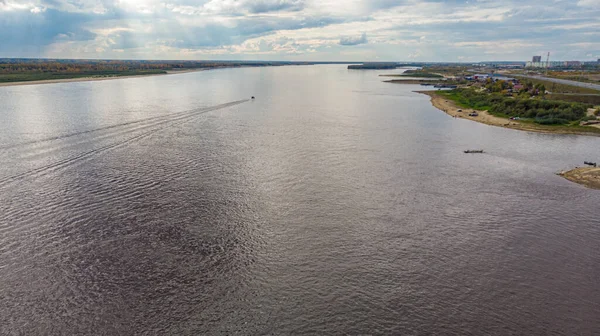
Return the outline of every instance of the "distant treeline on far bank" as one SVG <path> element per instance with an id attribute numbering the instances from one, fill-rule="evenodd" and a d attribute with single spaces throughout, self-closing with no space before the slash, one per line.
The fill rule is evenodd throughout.
<path id="1" fill-rule="evenodd" d="M 163 74 L 170 70 L 205 69 L 240 67 L 252 67 L 311 64 L 306 62 L 288 62 L 250 61 L 165 61 L 143 60 L 86 60 L 64 59 L 32 59 L 6 58 L 0 60 L 0 83 L 13 82 L 45 80 L 93 77 L 106 77 Z"/>

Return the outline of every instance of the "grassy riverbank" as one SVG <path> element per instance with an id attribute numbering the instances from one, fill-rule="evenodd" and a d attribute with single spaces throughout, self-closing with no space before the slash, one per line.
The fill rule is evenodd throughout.
<path id="1" fill-rule="evenodd" d="M 481 110 L 487 110 L 494 115 L 508 118 L 513 117 L 543 125 L 564 125 L 577 124 L 581 121 L 587 118 L 587 110 L 593 106 L 587 104 L 554 100 L 524 98 L 518 97 L 507 97 L 500 94 L 479 92 L 475 90 L 466 88 L 460 88 L 455 90 L 439 92 L 439 94 L 448 98 L 465 107 Z"/>
<path id="2" fill-rule="evenodd" d="M 407 78 L 405 79 L 396 79 L 384 81 L 384 82 L 388 83 L 403 84 L 426 84 L 431 85 L 444 84 L 448 84 L 448 82 L 444 81 L 433 81 L 430 79 L 417 79 Z"/>
<path id="3" fill-rule="evenodd" d="M 390 77 L 401 77 L 422 78 L 440 79 L 444 78 L 444 76 L 439 74 L 420 70 L 406 70 L 405 72 L 398 74 L 387 74 L 381 75 L 379 76 Z"/>
<path id="4" fill-rule="evenodd" d="M 428 72 L 426 71 L 408 70 L 401 74 L 395 75 L 393 76 L 402 76 L 418 78 L 436 78 L 434 79 L 444 78 L 444 76 L 439 74 Z"/>
<path id="5" fill-rule="evenodd" d="M 429 95 L 432 99 L 432 104 L 439 109 L 454 117 L 467 119 L 485 124 L 519 130 L 545 133 L 566 134 L 589 135 L 600 136 L 600 128 L 589 126 L 579 126 L 578 122 L 574 122 L 566 125 L 546 125 L 537 123 L 530 119 L 510 120 L 508 115 L 499 113 L 497 114 L 488 112 L 493 107 L 484 101 L 477 103 L 466 99 L 457 93 L 455 89 L 450 91 L 418 91 L 421 93 Z M 469 112 L 477 112 L 478 116 L 469 116 Z"/>

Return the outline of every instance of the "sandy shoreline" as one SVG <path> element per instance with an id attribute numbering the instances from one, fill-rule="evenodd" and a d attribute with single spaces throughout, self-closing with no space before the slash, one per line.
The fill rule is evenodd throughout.
<path id="1" fill-rule="evenodd" d="M 0 87 L 12 86 L 33 85 L 44 84 L 65 83 L 76 82 L 99 81 L 120 79 L 137 78 L 144 77 L 161 76 L 194 72 L 209 70 L 211 70 L 203 68 L 201 69 L 195 69 L 173 70 L 168 70 L 163 74 L 146 74 L 126 76 L 95 77 L 70 78 L 64 79 L 58 79 L 44 80 L 32 81 L 10 82 L 0 83 Z"/>
<path id="2" fill-rule="evenodd" d="M 585 135 L 600 136 L 600 133 L 584 132 L 573 130 L 573 131 L 562 129 L 553 129 L 539 125 L 528 123 L 523 123 L 516 120 L 511 120 L 494 116 L 485 111 L 461 108 L 452 101 L 436 94 L 435 91 L 414 91 L 431 97 L 432 105 L 450 115 L 454 117 L 466 119 L 482 123 L 493 126 L 508 128 L 518 130 L 543 133 L 560 134 Z M 474 117 L 467 115 L 472 112 L 476 112 L 480 115 Z M 462 110 L 462 112 L 457 111 Z"/>
<path id="3" fill-rule="evenodd" d="M 600 189 L 600 168 L 594 167 L 580 167 L 567 171 L 557 174 L 571 181 L 585 186 L 589 188 L 596 189 Z"/>

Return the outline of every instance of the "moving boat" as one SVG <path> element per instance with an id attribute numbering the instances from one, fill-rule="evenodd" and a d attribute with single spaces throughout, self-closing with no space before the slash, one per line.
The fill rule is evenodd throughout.
<path id="1" fill-rule="evenodd" d="M 465 150 L 464 153 L 482 153 L 485 151 L 481 150 Z"/>

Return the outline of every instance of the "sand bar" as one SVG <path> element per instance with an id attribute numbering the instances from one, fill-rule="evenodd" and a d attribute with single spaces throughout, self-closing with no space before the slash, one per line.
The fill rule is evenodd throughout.
<path id="1" fill-rule="evenodd" d="M 600 168 L 594 167 L 580 167 L 571 170 L 559 173 L 559 175 L 571 181 L 585 186 L 591 188 L 600 190 Z"/>

